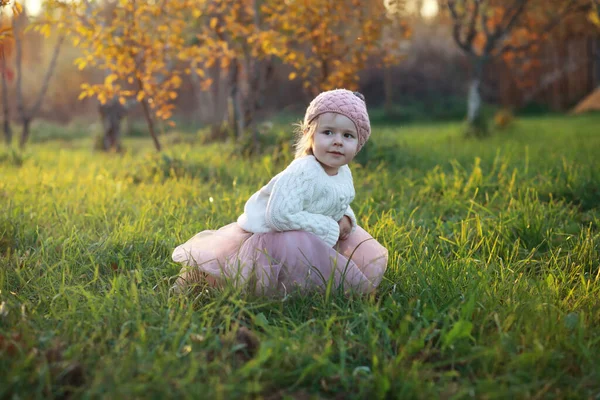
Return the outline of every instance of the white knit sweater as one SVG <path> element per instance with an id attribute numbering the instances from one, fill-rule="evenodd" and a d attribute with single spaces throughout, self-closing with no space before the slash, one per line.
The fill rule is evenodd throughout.
<path id="1" fill-rule="evenodd" d="M 356 230 L 356 218 L 349 205 L 354 198 L 355 194 L 351 171 L 347 165 L 339 168 L 337 176 L 329 176 L 313 155 L 294 160 L 286 169 L 271 179 L 269 183 L 252 195 L 245 205 L 244 212 L 237 220 L 238 225 L 248 232 L 257 233 L 280 231 L 301 230 L 313 233 L 322 239 L 329 245 L 333 247 L 338 240 L 340 232 L 338 222 L 345 214 L 352 220 L 352 231 Z"/>

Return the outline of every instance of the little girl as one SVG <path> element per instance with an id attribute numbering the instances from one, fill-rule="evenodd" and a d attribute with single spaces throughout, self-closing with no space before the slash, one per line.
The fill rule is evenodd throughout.
<path id="1" fill-rule="evenodd" d="M 203 279 L 213 285 L 221 285 L 225 279 L 261 294 L 289 291 L 294 288 L 308 290 L 326 287 L 330 279 L 334 286 L 370 293 L 378 286 L 386 269 L 388 257 L 387 250 L 358 225 L 350 205 L 355 195 L 352 176 L 348 165 L 370 137 L 370 123 L 364 98 L 360 93 L 338 89 L 321 93 L 310 103 L 299 131 L 294 161 L 283 171 L 271 179 L 269 183 L 251 196 L 245 205 L 243 214 L 234 222 L 215 231 L 202 231 L 174 250 L 172 260 L 185 264 L 174 287 L 178 292 L 187 285 Z"/>

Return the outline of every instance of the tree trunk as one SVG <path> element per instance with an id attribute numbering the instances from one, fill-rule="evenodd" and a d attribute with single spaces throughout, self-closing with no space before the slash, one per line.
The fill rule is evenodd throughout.
<path id="1" fill-rule="evenodd" d="M 22 44 L 22 36 L 25 31 L 20 29 L 21 22 L 21 17 L 13 18 L 13 25 L 14 39 L 16 54 L 16 72 L 17 76 L 16 83 L 16 98 L 18 114 L 22 122 L 23 128 L 20 140 L 20 147 L 24 148 L 29 137 L 30 132 L 29 127 L 32 120 L 38 114 L 49 86 L 49 83 L 54 72 L 57 62 L 60 50 L 65 39 L 65 35 L 60 35 L 54 48 L 52 57 L 43 79 L 41 88 L 37 98 L 33 106 L 27 111 L 24 104 L 22 90 L 22 77 L 23 73 L 22 66 L 22 57 L 23 53 Z"/>
<path id="2" fill-rule="evenodd" d="M 2 48 L 0 52 L 0 69 L 2 74 L 1 79 L 2 86 L 1 90 L 2 90 L 3 113 L 4 119 L 3 124 L 5 140 L 7 146 L 10 146 L 12 142 L 12 132 L 10 122 L 10 111 L 8 93 L 8 87 L 6 79 L 6 62 L 5 58 L 4 49 Z"/>
<path id="3" fill-rule="evenodd" d="M 247 72 L 246 76 L 250 78 L 250 85 L 247 103 L 247 113 L 246 124 L 252 131 L 253 146 L 255 154 L 258 154 L 260 150 L 260 143 L 258 127 L 256 121 L 256 112 L 263 107 L 264 101 L 264 95 L 266 84 L 266 71 L 270 61 L 268 57 L 264 62 L 260 59 L 252 56 L 247 49 L 245 52 L 245 58 L 247 62 Z M 253 1 L 254 14 L 253 21 L 256 29 L 261 31 L 261 22 L 260 17 L 261 13 L 258 0 Z"/>
<path id="4" fill-rule="evenodd" d="M 8 147 L 12 144 L 12 131 L 9 118 L 8 110 L 8 106 L 6 105 L 5 105 L 3 126 L 4 130 L 5 138 L 5 142 Z"/>
<path id="5" fill-rule="evenodd" d="M 131 116 L 126 114 L 124 117 L 125 121 L 124 120 L 125 125 L 125 129 L 124 132 L 126 136 L 128 136 L 132 135 L 134 127 L 133 126 L 133 121 Z M 127 113 L 127 109 L 125 112 Z"/>
<path id="6" fill-rule="evenodd" d="M 474 125 L 480 116 L 481 108 L 480 83 L 481 82 L 479 78 L 473 78 L 469 85 L 468 100 L 467 121 L 469 125 Z"/>
<path id="7" fill-rule="evenodd" d="M 161 146 L 155 131 L 154 127 L 154 123 L 150 110 L 149 106 L 146 99 L 145 98 L 142 102 L 144 113 L 148 128 L 153 140 L 156 150 L 160 152 L 161 150 Z"/>
<path id="8" fill-rule="evenodd" d="M 158 137 L 157 137 L 151 112 L 150 107 L 146 98 L 144 98 L 141 102 L 148 128 L 154 143 L 156 150 L 160 152 L 162 148 L 161 147 Z M 139 91 L 145 90 L 142 81 L 138 78 L 137 81 Z"/>
<path id="9" fill-rule="evenodd" d="M 251 130 L 252 136 L 253 152 L 257 155 L 260 151 L 260 145 L 259 132 L 255 114 L 260 107 L 263 85 L 262 63 L 258 60 L 253 60 L 254 66 L 253 64 L 255 76 L 253 78 L 254 82 L 250 89 L 250 94 L 247 106 L 247 113 L 246 124 L 247 128 Z"/>
<path id="10" fill-rule="evenodd" d="M 191 67 L 190 76 L 192 93 L 196 104 L 194 105 L 199 109 L 194 114 L 194 123 L 202 123 L 202 105 L 203 107 L 202 100 L 200 82 L 200 78 L 196 71 L 197 69 L 197 62 L 192 60 Z"/>
<path id="11" fill-rule="evenodd" d="M 240 92 L 239 83 L 240 85 L 240 69 L 239 64 L 237 59 L 232 61 L 231 80 L 231 90 L 230 94 L 232 103 L 233 113 L 233 120 L 235 131 L 236 140 L 240 140 L 243 136 L 244 130 L 244 118 L 242 114 L 242 110 Z"/>
<path id="12" fill-rule="evenodd" d="M 103 150 L 108 152 L 113 149 L 118 152 L 122 151 L 121 140 L 121 126 L 122 120 L 126 114 L 125 108 L 121 105 L 117 99 L 114 99 L 104 104 L 100 104 L 99 111 L 103 127 Z"/>
<path id="13" fill-rule="evenodd" d="M 595 48 L 594 55 L 595 59 L 594 66 L 594 82 L 596 86 L 600 86 L 600 39 L 596 37 L 595 42 Z"/>
<path id="14" fill-rule="evenodd" d="M 222 79 L 220 66 L 216 63 L 212 68 L 213 81 L 211 85 L 212 105 L 211 137 L 214 139 L 222 139 L 227 137 L 227 128 L 226 124 L 227 120 L 227 85 L 222 85 L 221 79 Z"/>
<path id="15" fill-rule="evenodd" d="M 38 114 L 46 94 L 48 90 L 50 81 L 54 72 L 56 68 L 58 57 L 63 43 L 66 37 L 65 35 L 60 35 L 55 45 L 50 63 L 43 79 L 42 86 L 38 95 L 38 97 L 32 108 L 30 110 L 29 114 L 32 119 Z"/>
<path id="16" fill-rule="evenodd" d="M 29 117 L 26 117 L 22 118 L 22 129 L 20 141 L 20 147 L 22 150 L 25 146 L 28 140 L 30 134 L 30 130 L 31 118 Z"/>
<path id="17" fill-rule="evenodd" d="M 246 101 L 245 127 L 252 132 L 253 149 L 256 154 L 260 151 L 260 146 L 259 131 L 256 116 L 257 112 L 264 107 L 266 87 L 266 83 L 272 68 L 270 59 L 263 60 L 259 60 L 248 54 L 246 56 L 248 72 L 252 71 L 251 78 L 249 84 L 249 92 Z M 246 76 L 250 76 L 249 72 Z"/>
<path id="18" fill-rule="evenodd" d="M 17 113 L 23 124 L 23 131 L 20 140 L 20 148 L 24 147 L 27 139 L 24 135 L 29 135 L 28 130 L 29 127 L 27 123 L 27 133 L 25 129 L 26 112 L 23 100 L 22 89 L 22 50 L 21 33 L 19 25 L 20 17 L 14 17 L 12 23 L 15 51 L 16 81 L 16 97 Z"/>
<path id="19" fill-rule="evenodd" d="M 473 76 L 469 84 L 467 114 L 467 135 L 479 137 L 486 136 L 488 132 L 485 119 L 481 113 L 482 101 L 480 91 L 481 83 L 483 76 L 483 72 L 486 61 L 484 57 L 479 57 L 474 60 L 474 67 Z"/>
<path id="20" fill-rule="evenodd" d="M 264 101 L 264 95 L 266 83 L 265 80 L 265 65 L 267 64 L 260 61 L 261 60 L 253 59 L 255 71 L 254 82 L 253 88 L 251 88 L 252 94 L 252 102 L 249 108 L 251 109 L 250 121 L 252 128 L 254 152 L 258 154 L 260 150 L 260 142 L 258 125 L 256 119 L 256 113 L 263 107 Z"/>
<path id="21" fill-rule="evenodd" d="M 192 65 L 190 77 L 192 84 L 192 89 L 196 103 L 197 111 L 195 114 L 195 121 L 198 123 L 206 123 L 210 125 L 210 134 L 207 140 L 224 140 L 227 136 L 227 111 L 229 95 L 229 89 L 222 85 L 221 68 L 218 62 L 206 70 L 213 81 L 208 89 L 203 87 L 203 83 L 196 71 L 198 65 L 194 62 Z"/>

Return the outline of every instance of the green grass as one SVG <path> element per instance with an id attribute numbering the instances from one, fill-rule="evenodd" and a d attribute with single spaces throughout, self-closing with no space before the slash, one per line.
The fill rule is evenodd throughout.
<path id="1" fill-rule="evenodd" d="M 216 228 L 236 219 L 246 199 L 291 160 L 286 133 L 279 133 L 266 154 L 249 158 L 235 154 L 233 145 L 170 145 L 163 155 L 154 155 L 149 139 L 127 138 L 125 156 L 91 153 L 91 138 L 37 142 L 23 155 L 4 148 L 0 158 L 0 398 L 44 398 L 70 395 L 88 398 L 160 398 L 167 397 L 300 399 L 317 398 L 599 398 L 600 382 L 600 116 L 525 118 L 486 141 L 463 139 L 460 124 L 442 124 L 377 127 L 369 144 L 353 166 L 357 196 L 353 205 L 361 224 L 390 250 L 390 262 L 383 282 L 375 295 L 346 297 L 337 293 L 258 298 L 229 289 L 200 291 L 188 296 L 170 296 L 168 289 L 179 267 L 169 259 L 173 248 L 200 230 Z"/>

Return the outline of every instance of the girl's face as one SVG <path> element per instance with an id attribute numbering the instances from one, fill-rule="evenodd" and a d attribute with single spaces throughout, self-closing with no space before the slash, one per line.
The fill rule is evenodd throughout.
<path id="1" fill-rule="evenodd" d="M 337 174 L 339 168 L 351 162 L 357 152 L 358 144 L 358 136 L 356 128 L 353 122 L 347 117 L 343 115 L 335 113 L 324 113 L 318 117 L 317 125 L 312 142 L 312 150 L 313 154 L 323 167 L 328 175 L 332 176 Z"/>

